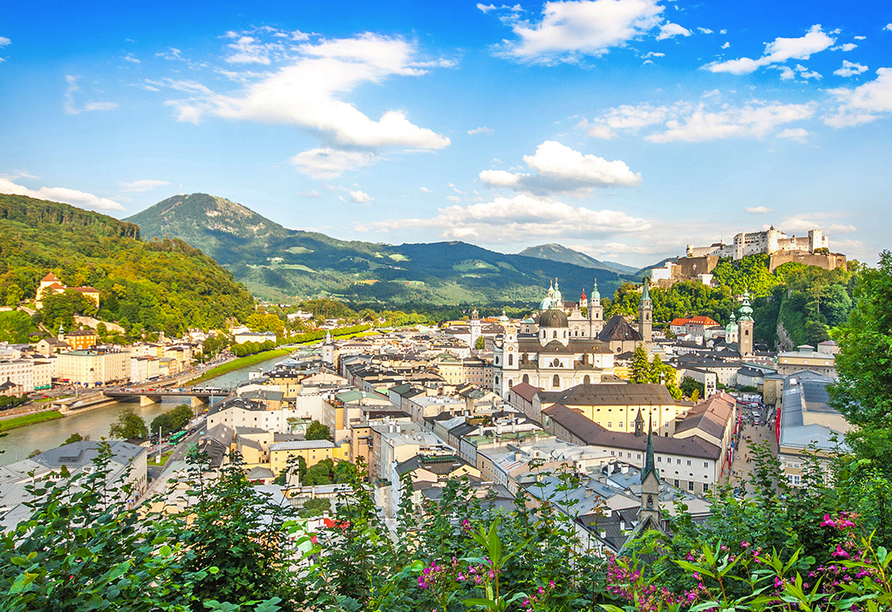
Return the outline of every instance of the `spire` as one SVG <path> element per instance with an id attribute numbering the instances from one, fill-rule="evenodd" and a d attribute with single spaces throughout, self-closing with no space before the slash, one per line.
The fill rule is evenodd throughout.
<path id="1" fill-rule="evenodd" d="M 744 294 L 741 307 L 739 310 L 740 314 L 740 321 L 753 321 L 753 310 L 750 304 L 750 299 L 748 289 Z"/>
<path id="2" fill-rule="evenodd" d="M 650 300 L 648 288 L 648 277 L 645 276 L 643 279 L 643 285 L 641 299 L 642 302 Z"/>
<path id="3" fill-rule="evenodd" d="M 641 482 L 643 483 L 649 473 L 653 472 L 654 476 L 659 479 L 659 475 L 655 466 L 653 441 L 652 416 L 649 420 L 648 429 L 647 447 L 644 467 L 641 472 Z"/>
<path id="4" fill-rule="evenodd" d="M 601 297 L 599 292 L 597 283 L 597 279 L 596 278 L 593 285 L 593 289 L 591 297 L 592 301 L 596 301 L 600 302 Z"/>
<path id="5" fill-rule="evenodd" d="M 644 428 L 644 420 L 642 414 L 641 408 L 639 408 L 637 415 L 634 421 L 634 434 L 636 437 L 644 435 L 643 426 Z"/>

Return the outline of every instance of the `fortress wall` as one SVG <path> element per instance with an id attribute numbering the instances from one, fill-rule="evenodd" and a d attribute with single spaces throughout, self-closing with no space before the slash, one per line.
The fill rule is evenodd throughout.
<path id="1" fill-rule="evenodd" d="M 846 269 L 847 265 L 846 256 L 841 254 L 822 254 L 800 253 L 775 253 L 770 256 L 769 263 L 769 269 L 772 273 L 777 267 L 789 262 L 794 262 L 823 268 L 829 270 L 840 268 Z"/>

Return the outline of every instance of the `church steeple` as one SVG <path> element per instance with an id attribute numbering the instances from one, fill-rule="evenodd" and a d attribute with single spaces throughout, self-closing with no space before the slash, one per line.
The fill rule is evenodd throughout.
<path id="1" fill-rule="evenodd" d="M 649 295 L 648 284 L 648 278 L 644 276 L 641 298 L 639 304 L 639 333 L 646 348 L 649 347 L 652 341 L 652 303 Z"/>
<path id="2" fill-rule="evenodd" d="M 640 407 L 634 422 L 634 435 L 637 437 L 644 435 L 644 429 L 643 431 L 644 421 Z"/>
<path id="3" fill-rule="evenodd" d="M 659 499 L 660 481 L 658 472 L 655 466 L 652 423 L 652 417 L 648 427 L 648 435 L 645 462 L 640 474 L 641 488 L 641 506 L 638 513 L 639 523 L 643 523 L 643 527 L 648 527 L 656 529 L 662 529 L 662 518 L 659 506 Z"/>

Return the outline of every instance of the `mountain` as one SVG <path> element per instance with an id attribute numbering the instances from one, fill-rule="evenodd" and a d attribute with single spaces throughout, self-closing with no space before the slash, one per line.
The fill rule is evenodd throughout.
<path id="1" fill-rule="evenodd" d="M 646 275 L 650 277 L 649 271 L 654 268 L 660 268 L 664 267 L 667 262 L 675 263 L 677 258 L 675 257 L 670 257 L 662 260 L 656 263 L 634 271 L 633 275 L 637 277 L 641 277 Z"/>
<path id="2" fill-rule="evenodd" d="M 591 257 L 585 254 L 554 243 L 525 248 L 520 254 L 525 256 L 572 264 L 583 267 L 608 270 L 621 274 L 633 274 L 638 268 L 614 262 L 604 262 Z"/>
<path id="3" fill-rule="evenodd" d="M 201 249 L 225 266 L 257 296 L 265 299 L 278 300 L 328 295 L 358 303 L 426 304 L 527 305 L 541 300 L 550 282 L 558 278 L 567 300 L 575 299 L 583 290 L 590 291 L 595 278 L 604 294 L 609 295 L 628 277 L 606 269 L 599 269 L 522 255 L 502 254 L 462 242 L 393 245 L 358 241 L 342 241 L 322 234 L 288 229 L 234 202 L 206 194 L 190 194 L 166 199 L 127 220 L 140 226 L 143 236 L 173 236 Z"/>
<path id="4" fill-rule="evenodd" d="M 33 299 L 41 278 L 51 271 L 68 287 L 91 286 L 100 291 L 99 319 L 120 323 L 128 332 L 139 335 L 142 330 L 178 335 L 191 326 L 206 327 L 224 326 L 227 317 L 243 319 L 253 311 L 253 298 L 245 288 L 235 282 L 232 274 L 200 251 L 177 239 L 142 240 L 138 225 L 64 204 L 11 195 L 0 195 L 0 298 L 10 303 Z M 46 306 L 39 314 L 49 329 L 57 329 L 59 316 L 65 321 L 72 320 L 69 306 Z"/>

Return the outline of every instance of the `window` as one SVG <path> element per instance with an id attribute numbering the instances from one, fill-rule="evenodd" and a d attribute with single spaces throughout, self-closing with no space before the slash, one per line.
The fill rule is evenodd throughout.
<path id="1" fill-rule="evenodd" d="M 619 422 L 618 425 L 619 428 L 623 428 L 624 427 L 624 423 L 623 422 Z"/>
<path id="2" fill-rule="evenodd" d="M 688 484 L 688 489 L 689 491 L 693 491 L 694 489 L 694 483 L 693 481 L 689 481 Z"/>
<path id="3" fill-rule="evenodd" d="M 708 483 L 703 483 L 703 492 L 705 493 L 709 491 L 709 487 Z"/>
<path id="4" fill-rule="evenodd" d="M 677 489 L 679 486 L 679 481 L 678 479 L 674 479 L 674 485 Z"/>
<path id="5" fill-rule="evenodd" d="M 687 465 L 689 466 L 693 465 L 692 464 L 691 460 L 687 460 Z"/>
<path id="6" fill-rule="evenodd" d="M 556 389 L 560 387 L 560 379 L 559 375 L 555 374 L 553 378 L 553 387 Z"/>
<path id="7" fill-rule="evenodd" d="M 509 379 L 508 384 L 509 389 L 513 387 L 513 379 Z"/>
<path id="8" fill-rule="evenodd" d="M 524 374 L 522 378 L 522 382 L 525 383 L 529 383 L 529 376 L 528 374 Z"/>
<path id="9" fill-rule="evenodd" d="M 662 458 L 661 456 L 657 456 L 656 458 L 657 462 L 662 462 Z"/>
<path id="10" fill-rule="evenodd" d="M 607 427 L 610 428 L 612 427 L 612 421 L 608 421 L 607 423 Z"/>
<path id="11" fill-rule="evenodd" d="M 641 459 L 641 454 L 639 453 L 637 453 L 636 457 L 638 458 L 636 459 Z"/>
<path id="12" fill-rule="evenodd" d="M 709 467 L 709 463 L 708 462 L 704 462 L 704 468 L 708 468 Z"/>
<path id="13" fill-rule="evenodd" d="M 678 465 L 680 465 L 682 462 L 680 458 L 676 460 Z"/>
<path id="14" fill-rule="evenodd" d="M 630 458 L 631 458 L 632 455 L 631 452 L 627 452 L 627 457 Z"/>
<path id="15" fill-rule="evenodd" d="M 583 384 L 590 384 L 590 377 L 589 375 L 585 375 L 583 379 Z"/>
<path id="16" fill-rule="evenodd" d="M 513 366 L 513 354 L 509 354 L 508 357 L 508 366 Z"/>

